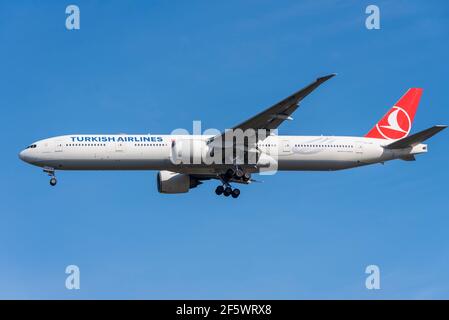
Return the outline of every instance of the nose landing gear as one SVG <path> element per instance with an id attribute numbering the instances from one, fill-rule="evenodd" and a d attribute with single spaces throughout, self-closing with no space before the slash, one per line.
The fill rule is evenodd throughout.
<path id="1" fill-rule="evenodd" d="M 57 180 L 55 174 L 55 170 L 54 168 L 46 167 L 42 170 L 46 173 L 51 177 L 49 182 L 51 186 L 55 186 L 57 184 Z"/>
<path id="2" fill-rule="evenodd" d="M 57 179 L 54 177 L 53 176 L 50 180 L 50 184 L 51 186 L 55 186 L 57 183 Z"/>

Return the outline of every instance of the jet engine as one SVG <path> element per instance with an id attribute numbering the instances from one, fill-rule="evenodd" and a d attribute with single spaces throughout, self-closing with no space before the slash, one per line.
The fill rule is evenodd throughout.
<path id="1" fill-rule="evenodd" d="M 202 183 L 198 179 L 192 178 L 190 175 L 186 174 L 177 173 L 163 170 L 158 172 L 157 177 L 157 184 L 158 192 L 161 193 L 169 194 L 184 193 L 188 192 L 191 188 L 195 188 L 197 186 Z"/>

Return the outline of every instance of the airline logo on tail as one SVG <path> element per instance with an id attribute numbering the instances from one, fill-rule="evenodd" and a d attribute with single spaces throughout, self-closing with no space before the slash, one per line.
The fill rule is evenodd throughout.
<path id="1" fill-rule="evenodd" d="M 411 122 L 410 117 L 406 111 L 402 107 L 394 106 L 390 111 L 385 118 L 380 121 L 376 126 L 379 133 L 386 139 L 400 139 L 408 135 L 411 129 Z"/>
<path id="2" fill-rule="evenodd" d="M 384 116 L 369 132 L 365 137 L 382 139 L 393 140 L 404 138 L 410 133 L 413 121 L 422 93 L 422 89 L 418 88 L 410 88 L 405 94 Z"/>

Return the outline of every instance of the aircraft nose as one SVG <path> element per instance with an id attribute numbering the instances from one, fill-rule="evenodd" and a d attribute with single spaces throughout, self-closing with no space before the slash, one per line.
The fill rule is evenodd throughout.
<path id="1" fill-rule="evenodd" d="M 21 160 L 25 162 L 28 162 L 29 161 L 29 157 L 27 155 L 27 150 L 23 150 L 18 154 L 20 155 L 18 155 Z"/>

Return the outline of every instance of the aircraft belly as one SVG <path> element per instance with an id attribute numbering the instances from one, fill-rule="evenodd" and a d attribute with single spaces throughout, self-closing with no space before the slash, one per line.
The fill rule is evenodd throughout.
<path id="1" fill-rule="evenodd" d="M 42 167 L 46 166 L 61 170 L 159 170 L 164 169 L 168 165 L 167 161 L 152 159 L 67 159 L 63 160 L 48 160 L 37 164 Z"/>
<path id="2" fill-rule="evenodd" d="M 356 167 L 360 165 L 360 163 L 356 161 L 344 160 L 298 160 L 292 161 L 290 160 L 286 161 L 280 160 L 278 169 L 282 171 L 295 171 L 293 170 L 302 171 L 328 171 L 346 169 Z"/>
<path id="3" fill-rule="evenodd" d="M 279 170 L 318 171 L 338 170 L 356 167 L 361 165 L 359 160 L 352 150 L 346 150 L 330 152 L 322 149 L 308 149 L 294 148 L 292 154 L 279 157 L 278 164 Z"/>

